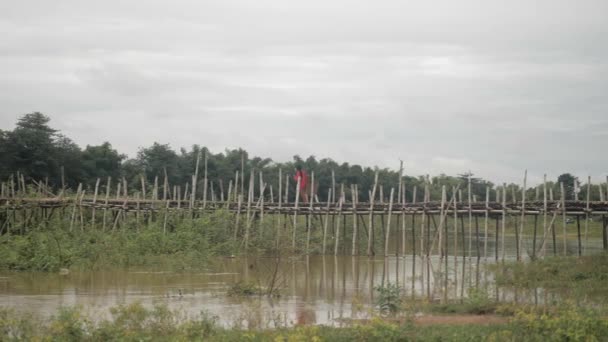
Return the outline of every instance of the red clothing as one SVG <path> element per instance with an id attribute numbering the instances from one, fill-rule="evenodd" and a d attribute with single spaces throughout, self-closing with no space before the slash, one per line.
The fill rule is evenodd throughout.
<path id="1" fill-rule="evenodd" d="M 300 190 L 302 191 L 306 190 L 308 182 L 308 176 L 305 170 L 299 170 L 301 171 L 297 171 L 295 177 L 294 175 L 294 179 L 297 183 L 298 179 L 300 179 Z"/>

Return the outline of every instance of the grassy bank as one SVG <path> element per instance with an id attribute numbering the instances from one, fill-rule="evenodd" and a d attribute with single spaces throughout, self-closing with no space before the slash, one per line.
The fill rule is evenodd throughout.
<path id="1" fill-rule="evenodd" d="M 70 229 L 66 222 L 58 220 L 50 223 L 47 228 L 41 229 L 34 228 L 23 234 L 5 234 L 0 237 L 0 268 L 14 270 L 56 271 L 62 268 L 77 269 L 100 269 L 110 267 L 131 267 L 135 266 L 150 267 L 161 267 L 177 270 L 203 267 L 211 255 L 229 255 L 237 251 L 238 247 L 230 235 L 232 221 L 227 213 L 219 211 L 194 220 L 185 219 L 168 221 L 166 233 L 161 222 L 138 226 L 135 222 L 128 222 L 127 228 L 113 230 L 91 229 Z"/>
<path id="2" fill-rule="evenodd" d="M 307 326 L 269 330 L 252 330 L 226 329 L 218 326 L 215 318 L 203 314 L 194 319 L 184 319 L 181 315 L 162 306 L 146 308 L 139 304 L 111 308 L 112 318 L 94 323 L 77 308 L 63 308 L 47 321 L 30 315 L 23 315 L 7 310 L 0 310 L 0 332 L 3 340 L 44 341 L 234 341 L 238 340 L 253 341 L 468 341 L 560 341 L 567 340 L 576 341 L 583 340 L 590 341 L 601 340 L 608 335 L 608 322 L 590 311 L 583 311 L 570 307 L 555 313 L 550 312 L 540 313 L 533 310 L 520 310 L 509 323 L 489 324 L 460 324 L 418 325 L 414 321 L 392 322 L 377 318 L 363 324 L 355 324 L 339 328 L 320 326 Z"/>

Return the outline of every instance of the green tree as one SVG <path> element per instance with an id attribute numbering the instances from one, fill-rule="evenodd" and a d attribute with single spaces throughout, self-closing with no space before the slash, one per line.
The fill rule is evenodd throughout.
<path id="1" fill-rule="evenodd" d="M 104 180 L 108 177 L 112 177 L 115 181 L 121 177 L 122 166 L 122 162 L 126 157 L 125 155 L 121 154 L 116 150 L 112 148 L 112 146 L 109 142 L 105 142 L 100 145 L 87 145 L 81 156 L 83 171 L 87 184 L 91 185 L 95 183 L 97 178 Z"/>
<path id="2" fill-rule="evenodd" d="M 580 183 L 576 177 L 569 173 L 565 173 L 560 175 L 557 179 L 557 183 L 563 183 L 566 196 L 565 198 L 568 200 L 574 199 L 574 197 L 575 187 L 579 187 Z"/>
<path id="3" fill-rule="evenodd" d="M 7 167 L 11 172 L 19 171 L 28 177 L 39 180 L 49 177 L 56 181 L 59 173 L 59 166 L 55 158 L 55 147 L 54 142 L 56 135 L 56 130 L 52 129 L 48 124 L 51 119 L 39 112 L 34 112 L 22 116 L 18 121 L 14 130 L 4 134 L 2 150 L 6 152 Z"/>

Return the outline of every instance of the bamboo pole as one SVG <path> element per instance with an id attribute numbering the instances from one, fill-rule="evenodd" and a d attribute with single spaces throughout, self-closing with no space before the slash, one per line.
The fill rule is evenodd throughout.
<path id="1" fill-rule="evenodd" d="M 329 189 L 328 190 L 328 197 L 326 211 L 326 219 L 324 223 L 323 235 L 322 246 L 322 254 L 325 255 L 326 253 L 326 244 L 327 232 L 329 221 L 330 206 L 332 198 L 332 188 L 331 188 Z"/>
<path id="2" fill-rule="evenodd" d="M 484 216 L 484 261 L 487 261 L 488 232 L 489 216 L 489 212 L 490 208 L 489 205 L 490 193 L 490 189 L 487 185 L 486 188 L 486 193 L 485 206 L 486 208 Z"/>
<path id="3" fill-rule="evenodd" d="M 158 201 L 158 175 L 156 175 L 154 179 L 154 183 L 153 194 L 152 193 L 153 198 L 152 199 L 156 201 L 157 199 Z"/>
<path id="4" fill-rule="evenodd" d="M 296 240 L 297 224 L 297 220 L 299 204 L 300 189 L 301 177 L 298 177 L 296 184 L 296 194 L 293 219 L 293 225 L 292 244 L 292 248 L 295 252 L 296 246 Z"/>
<path id="5" fill-rule="evenodd" d="M 76 196 L 74 202 L 71 218 L 70 223 L 70 232 L 73 231 L 73 227 L 75 219 L 76 213 L 77 205 L 79 201 L 79 197 L 82 190 L 82 183 L 79 183 L 77 190 Z M 25 225 L 25 220 L 24 223 Z"/>
<path id="6" fill-rule="evenodd" d="M 446 190 L 445 185 L 442 185 L 441 201 L 440 212 L 440 224 L 438 230 L 439 238 L 438 247 L 439 245 L 440 256 L 440 260 L 442 260 L 444 256 L 445 250 L 443 243 L 443 226 L 444 222 L 442 221 L 445 219 L 445 215 L 446 207 L 445 209 L 446 195 Z M 446 235 L 446 240 L 447 238 L 447 233 Z"/>
<path id="7" fill-rule="evenodd" d="M 458 298 L 458 259 L 457 255 L 458 251 L 458 202 L 456 194 L 457 191 L 455 187 L 452 187 L 453 204 L 454 208 L 453 214 L 454 226 L 454 253 L 453 251 L 454 259 L 454 275 L 455 293 L 455 297 Z"/>
<path id="8" fill-rule="evenodd" d="M 205 148 L 204 163 L 204 176 L 203 183 L 204 181 L 203 188 L 203 209 L 206 209 L 207 202 L 208 176 L 208 153 L 206 149 Z"/>
<path id="9" fill-rule="evenodd" d="M 351 196 L 353 216 L 353 229 L 352 244 L 351 255 L 353 256 L 357 255 L 358 239 L 357 215 L 357 198 L 354 184 L 351 184 Z"/>
<path id="10" fill-rule="evenodd" d="M 547 230 L 548 232 L 547 221 L 547 216 L 548 206 L 547 199 L 548 201 L 547 194 L 548 196 L 547 189 L 547 176 L 548 175 L 544 174 L 543 179 L 543 234 L 546 239 Z M 544 256 L 546 251 L 545 248 L 546 244 L 547 243 L 543 242 L 542 249 L 542 255 Z"/>
<path id="11" fill-rule="evenodd" d="M 374 183 L 372 193 L 370 198 L 370 202 L 369 225 L 369 231 L 368 238 L 367 255 L 372 257 L 373 253 L 373 241 L 374 237 L 373 222 L 373 217 L 374 199 L 376 191 L 378 180 L 378 171 L 376 171 L 374 179 Z"/>
<path id="12" fill-rule="evenodd" d="M 307 233 L 306 250 L 306 254 L 309 254 L 309 250 L 311 233 L 312 228 L 313 212 L 313 205 L 314 201 L 313 199 L 314 193 L 314 189 L 315 175 L 313 170 L 311 173 L 310 193 L 309 204 L 309 213 L 307 223 Z"/>
<path id="13" fill-rule="evenodd" d="M 523 238 L 523 234 L 525 223 L 525 214 L 526 194 L 527 172 L 527 170 L 525 170 L 522 191 L 522 197 L 521 212 L 520 225 L 517 243 L 517 261 L 521 261 L 522 242 Z"/>
<path id="14" fill-rule="evenodd" d="M 589 241 L 588 240 L 589 216 L 590 208 L 590 204 L 591 182 L 591 178 L 592 177 L 588 176 L 587 188 L 586 199 L 585 223 L 585 229 L 584 238 L 585 240 L 584 251 L 586 254 L 587 250 Z"/>
<path id="15" fill-rule="evenodd" d="M 392 216 L 393 200 L 394 192 L 394 188 L 391 188 L 389 198 L 388 219 L 387 217 L 385 240 L 384 256 L 388 258 L 388 251 L 390 236 L 391 220 Z"/>
<path id="16" fill-rule="evenodd" d="M 166 167 L 163 168 L 164 173 L 163 192 L 163 201 L 166 201 L 169 190 L 168 191 L 169 187 L 168 176 L 167 174 Z"/>
<path id="17" fill-rule="evenodd" d="M 277 250 L 279 248 L 280 236 L 281 219 L 282 217 L 280 213 L 282 208 L 282 170 L 283 169 L 279 168 L 278 189 L 278 203 L 279 213 L 277 218 L 276 235 L 276 246 Z"/>
<path id="18" fill-rule="evenodd" d="M 143 175 L 140 175 L 141 187 L 142 194 L 142 198 L 145 202 L 146 198 L 146 189 L 145 185 L 146 183 Z M 126 190 L 126 185 L 125 188 Z"/>
<path id="19" fill-rule="evenodd" d="M 564 256 L 567 256 L 567 225 L 566 216 L 565 195 L 565 191 L 563 182 L 560 182 L 560 196 L 562 207 L 562 215 L 563 237 L 563 252 Z"/>
<path id="20" fill-rule="evenodd" d="M 502 222 L 501 233 L 502 237 L 501 242 L 501 254 L 502 254 L 501 258 L 503 263 L 504 263 L 506 250 L 505 252 L 505 230 L 507 209 L 506 202 L 506 198 L 507 190 L 506 183 L 503 183 L 502 200 Z"/>
<path id="21" fill-rule="evenodd" d="M 254 192 L 254 173 L 253 168 L 250 173 L 249 187 L 247 205 L 246 220 L 245 243 L 245 251 L 247 252 L 248 248 L 251 225 L 252 220 L 251 219 L 251 205 L 253 200 Z"/>
<path id="22" fill-rule="evenodd" d="M 336 229 L 334 249 L 334 255 L 336 256 L 338 255 L 340 236 L 340 222 L 342 215 L 341 216 L 344 199 L 344 193 L 342 190 L 338 201 L 337 223 L 337 227 Z"/>
<path id="23" fill-rule="evenodd" d="M 92 211 L 91 220 L 91 228 L 94 229 L 95 229 L 96 209 L 96 205 L 98 193 L 100 182 L 100 178 L 97 178 L 95 186 L 93 201 Z"/>
<path id="24" fill-rule="evenodd" d="M 104 230 L 105 232 L 106 226 L 106 220 L 108 207 L 109 197 L 111 189 L 111 176 L 108 176 L 107 181 L 105 197 L 105 201 L 104 206 L 102 220 L 102 230 Z"/>

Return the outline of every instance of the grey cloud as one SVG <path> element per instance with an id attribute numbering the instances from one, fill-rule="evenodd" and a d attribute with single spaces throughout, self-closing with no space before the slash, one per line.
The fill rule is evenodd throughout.
<path id="1" fill-rule="evenodd" d="M 215 150 L 241 146 L 256 154 L 283 160 L 309 154 L 362 164 L 396 167 L 403 158 L 409 174 L 458 173 L 469 169 L 495 181 L 519 181 L 525 168 L 537 182 L 545 171 L 553 175 L 565 171 L 593 174 L 594 178 L 604 177 L 608 169 L 599 157 L 607 143 L 608 46 L 607 1 L 412 1 L 326 1 L 286 2 L 266 0 L 179 1 L 169 4 L 164 1 L 131 2 L 27 1 L 0 3 L 0 127 L 10 128 L 19 114 L 37 110 L 52 115 L 54 125 L 81 144 L 96 144 L 107 139 L 132 156 L 141 147 L 160 140 L 176 147 L 204 144 Z"/>

